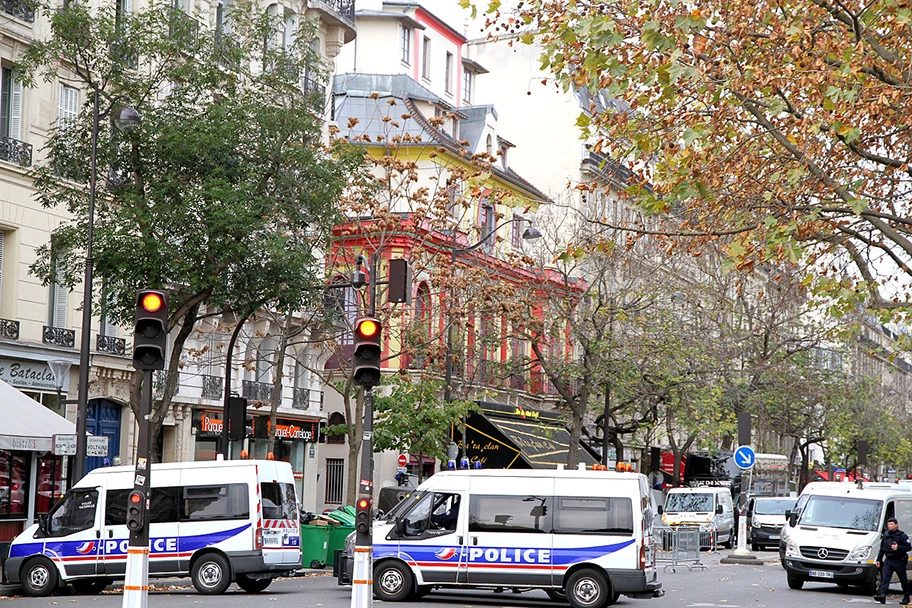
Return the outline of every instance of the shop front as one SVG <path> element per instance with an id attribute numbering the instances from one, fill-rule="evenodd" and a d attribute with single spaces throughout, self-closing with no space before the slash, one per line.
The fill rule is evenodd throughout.
<path id="1" fill-rule="evenodd" d="M 5 554 L 5 548 L 12 539 L 34 521 L 39 514 L 47 513 L 56 500 L 64 492 L 65 468 L 65 457 L 54 455 L 54 435 L 74 437 L 75 425 L 15 388 L 0 379 L 0 452 L 0 555 Z"/>
<path id="2" fill-rule="evenodd" d="M 274 459 L 291 463 L 299 496 L 306 508 L 312 509 L 310 492 L 305 492 L 310 487 L 305 480 L 312 475 L 316 483 L 315 466 L 308 466 L 308 461 L 315 462 L 319 420 L 315 419 L 296 419 L 277 417 L 274 429 L 270 429 L 270 419 L 269 415 L 247 414 L 246 438 L 242 441 L 233 442 L 231 453 L 233 458 L 240 458 L 243 451 L 250 459 L 267 459 L 269 438 L 273 434 L 275 438 L 272 454 Z M 220 453 L 219 442 L 223 423 L 221 410 L 195 410 L 193 415 L 194 457 L 195 461 L 215 460 Z"/>

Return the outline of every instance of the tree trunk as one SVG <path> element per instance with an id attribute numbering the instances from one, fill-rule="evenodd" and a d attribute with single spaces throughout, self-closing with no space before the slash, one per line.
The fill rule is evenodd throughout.
<path id="1" fill-rule="evenodd" d="M 574 404 L 571 408 L 571 419 L 570 438 L 568 451 L 567 464 L 567 469 L 576 469 L 578 465 L 578 453 L 583 420 L 583 416 L 579 407 Z"/>
<path id="2" fill-rule="evenodd" d="M 280 336 L 280 340 L 275 359 L 275 370 L 270 408 L 269 425 L 269 434 L 267 446 L 267 454 L 275 452 L 277 408 L 281 405 L 283 392 L 284 364 L 285 356 L 291 330 L 293 317 L 290 312 L 285 315 L 285 322 Z"/>
<path id="3" fill-rule="evenodd" d="M 620 462 L 623 461 L 624 449 L 623 443 L 620 436 L 617 432 L 612 432 L 611 438 L 611 442 L 616 452 L 616 462 Z"/>

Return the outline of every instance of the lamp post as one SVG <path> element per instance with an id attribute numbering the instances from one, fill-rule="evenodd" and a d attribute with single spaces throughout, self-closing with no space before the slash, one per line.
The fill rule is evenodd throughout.
<path id="1" fill-rule="evenodd" d="M 88 387 L 90 356 L 90 345 L 92 317 L 91 312 L 93 289 L 93 238 L 95 203 L 97 188 L 97 160 L 99 127 L 102 116 L 99 110 L 100 90 L 96 87 L 93 92 L 93 115 L 90 164 L 88 217 L 86 237 L 86 257 L 85 261 L 79 375 L 76 427 L 77 441 L 73 480 L 79 480 L 84 475 L 86 452 Z M 136 110 L 127 106 L 122 106 L 115 111 L 112 118 L 115 126 L 120 130 L 126 132 L 138 126 L 142 119 Z M 110 109 L 103 116 L 110 113 Z"/>
<path id="2" fill-rule="evenodd" d="M 64 403 L 62 396 L 62 388 L 67 374 L 72 365 L 70 361 L 60 359 L 48 361 L 48 365 L 54 375 L 57 394 L 57 404 L 58 408 Z"/>
<path id="3" fill-rule="evenodd" d="M 453 350 L 453 325 L 451 320 L 447 328 L 447 337 L 445 365 L 445 375 L 444 402 L 451 402 L 452 398 Z M 523 218 L 515 218 L 500 224 L 476 243 L 468 247 L 459 249 L 454 246 L 451 252 L 451 265 L 455 266 L 457 256 L 470 252 L 479 248 L 501 228 L 511 223 L 519 221 L 528 221 Z M 536 240 L 542 236 L 541 232 L 531 225 L 523 231 L 522 240 Z M 449 296 L 452 301 L 453 291 L 451 286 Z"/>

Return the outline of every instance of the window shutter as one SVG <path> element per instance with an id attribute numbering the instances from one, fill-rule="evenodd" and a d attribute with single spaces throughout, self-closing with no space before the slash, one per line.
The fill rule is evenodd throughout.
<path id="1" fill-rule="evenodd" d="M 121 9 L 124 15 L 132 13 L 132 0 L 121 0 Z"/>
<path id="2" fill-rule="evenodd" d="M 13 78 L 11 85 L 11 94 L 9 132 L 9 136 L 13 139 L 20 139 L 21 114 L 22 106 L 22 95 L 23 91 L 21 82 Z"/>
<path id="3" fill-rule="evenodd" d="M 53 285 L 53 310 L 52 327 L 63 328 L 66 326 L 68 289 L 60 281 L 65 273 L 66 267 L 66 263 L 65 259 L 58 259 L 55 265 L 55 282 Z"/>
<path id="4" fill-rule="evenodd" d="M 0 294 L 2 294 L 2 276 L 3 260 L 3 256 L 5 241 L 5 233 L 0 230 Z"/>

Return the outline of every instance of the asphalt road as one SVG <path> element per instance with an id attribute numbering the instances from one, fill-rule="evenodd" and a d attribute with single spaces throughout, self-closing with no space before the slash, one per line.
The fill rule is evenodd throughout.
<path id="1" fill-rule="evenodd" d="M 802 591 L 788 590 L 785 575 L 774 552 L 766 552 L 764 564 L 759 566 L 723 565 L 717 562 L 728 552 L 703 556 L 707 569 L 693 571 L 680 567 L 674 572 L 659 572 L 667 594 L 662 598 L 650 600 L 634 600 L 622 596 L 615 605 L 628 608 L 768 608 L 844 607 L 848 604 L 876 604 L 872 598 L 852 589 L 842 589 L 834 585 L 807 583 Z M 248 608 L 259 605 L 270 608 L 349 608 L 351 594 L 350 587 L 339 587 L 328 572 L 303 577 L 277 580 L 265 591 L 256 595 L 245 594 L 233 586 L 227 594 L 220 596 L 201 596 L 189 584 L 189 580 L 152 582 L 166 587 L 150 592 L 148 608 Z M 479 591 L 447 591 L 434 591 L 421 601 L 389 604 L 390 608 L 423 608 L 447 606 L 463 608 L 486 607 L 536 607 L 555 606 L 542 591 L 533 591 L 520 594 Z M 44 608 L 50 606 L 67 606 L 71 608 L 120 608 L 122 601 L 120 591 L 112 588 L 97 596 L 61 595 L 46 598 L 0 597 L 0 608 L 10 601 L 9 608 Z M 888 603 L 897 606 L 900 597 L 898 586 L 894 584 L 895 595 L 891 596 Z M 388 605 L 376 600 L 375 606 Z"/>

